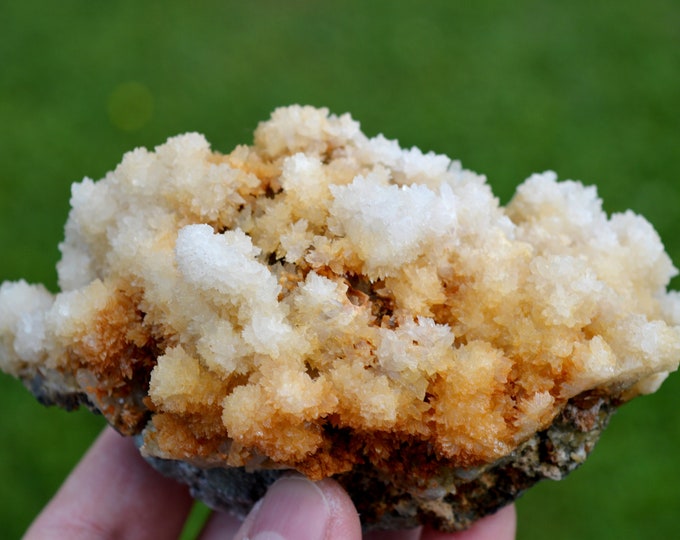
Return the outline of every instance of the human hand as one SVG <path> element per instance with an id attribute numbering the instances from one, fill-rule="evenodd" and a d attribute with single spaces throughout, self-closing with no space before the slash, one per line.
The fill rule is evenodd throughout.
<path id="1" fill-rule="evenodd" d="M 150 467 L 140 456 L 132 442 L 107 427 L 26 533 L 25 540 L 47 540 L 51 539 L 88 540 L 122 539 L 129 540 L 155 539 L 173 539 L 179 536 L 193 501 L 186 487 L 162 476 Z M 243 523 L 225 513 L 213 513 L 201 533 L 200 540 L 230 539 L 239 540 L 362 540 L 359 517 L 348 495 L 336 482 L 329 480 L 313 483 L 302 477 L 293 476 L 277 480 Z M 459 533 L 442 533 L 427 529 L 367 533 L 363 540 L 512 540 L 515 536 L 515 509 L 511 506 L 477 522 L 470 530 Z"/>

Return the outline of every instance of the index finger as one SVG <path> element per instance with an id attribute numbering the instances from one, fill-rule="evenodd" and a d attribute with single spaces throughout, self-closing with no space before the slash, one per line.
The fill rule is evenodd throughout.
<path id="1" fill-rule="evenodd" d="M 131 439 L 123 437 L 108 427 L 99 437 L 56 494 L 27 531 L 25 540 L 63 539 L 67 537 L 71 540 L 84 539 L 89 540 L 123 538 L 133 540 L 175 538 L 179 535 L 191 506 L 192 500 L 186 487 L 162 476 L 154 470 L 143 460 Z"/>

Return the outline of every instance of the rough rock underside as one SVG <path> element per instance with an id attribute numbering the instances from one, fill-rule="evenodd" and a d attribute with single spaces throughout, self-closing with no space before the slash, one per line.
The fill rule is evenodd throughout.
<path id="1" fill-rule="evenodd" d="M 558 182 L 554 172 L 533 175 L 520 185 L 509 205 L 501 207 L 483 178 L 442 155 L 401 148 L 395 140 L 364 135 L 350 115 L 334 116 L 324 109 L 294 106 L 277 110 L 256 129 L 254 143 L 220 155 L 198 133 L 174 137 L 152 151 L 136 149 L 102 180 L 75 183 L 58 270 L 60 292 L 54 295 L 39 285 L 8 281 L 0 286 L 0 368 L 21 379 L 41 403 L 72 409 L 82 404 L 101 414 L 123 434 L 135 436 L 143 455 L 159 469 L 190 484 L 195 495 L 216 506 L 244 514 L 275 478 L 294 469 L 316 480 L 332 476 L 348 488 L 367 527 L 404 527 L 426 522 L 442 530 L 461 529 L 510 501 L 541 478 L 559 479 L 585 460 L 615 407 L 638 395 L 655 391 L 680 359 L 680 298 L 667 284 L 676 272 L 651 224 L 631 212 L 606 216 L 594 188 L 572 181 Z"/>

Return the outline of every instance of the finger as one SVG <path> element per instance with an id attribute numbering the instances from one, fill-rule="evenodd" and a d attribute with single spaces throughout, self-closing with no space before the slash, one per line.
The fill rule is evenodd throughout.
<path id="1" fill-rule="evenodd" d="M 241 525 L 241 521 L 233 516 L 223 512 L 213 512 L 204 526 L 200 536 L 200 540 L 217 540 L 232 539 L 235 535 Z"/>
<path id="2" fill-rule="evenodd" d="M 186 488 L 162 476 L 150 467 L 140 456 L 132 441 L 121 436 L 108 427 L 99 437 L 28 531 L 25 538 L 29 540 L 46 539 L 92 540 L 122 538 L 133 540 L 175 538 L 179 535 L 191 505 L 191 498 Z"/>
<path id="3" fill-rule="evenodd" d="M 494 514 L 485 517 L 475 523 L 470 529 L 457 533 L 444 533 L 435 531 L 431 529 L 424 529 L 422 536 L 422 540 L 512 540 L 515 538 L 516 522 L 516 515 L 514 505 L 510 505 L 503 508 Z"/>
<path id="4" fill-rule="evenodd" d="M 313 482 L 301 476 L 289 476 L 280 479 L 271 486 L 262 500 L 258 502 L 246 519 L 234 540 L 315 540 L 333 539 L 354 540 L 361 540 L 361 527 L 357 512 L 348 495 L 335 481 L 328 479 L 317 482 Z"/>

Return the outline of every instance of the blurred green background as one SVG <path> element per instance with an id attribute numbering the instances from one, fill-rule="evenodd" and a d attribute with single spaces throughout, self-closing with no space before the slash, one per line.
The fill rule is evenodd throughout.
<path id="1" fill-rule="evenodd" d="M 351 112 L 370 136 L 382 132 L 389 138 L 461 159 L 464 166 L 485 174 L 502 201 L 507 201 L 517 184 L 533 172 L 553 168 L 560 176 L 598 185 L 608 211 L 636 210 L 655 224 L 673 259 L 680 264 L 680 6 L 676 0 L 620 0 L 428 2 L 218 1 L 115 2 L 22 0 L 0 3 L 0 281 L 24 278 L 56 288 L 55 263 L 68 209 L 69 185 L 85 176 L 98 179 L 117 164 L 124 152 L 140 145 L 154 147 L 171 135 L 194 130 L 205 133 L 216 149 L 228 151 L 236 144 L 251 142 L 253 128 L 277 106 L 295 103 L 327 106 L 335 113 Z M 519 538 L 590 539 L 680 538 L 679 376 L 675 375 L 655 394 L 622 408 L 589 461 L 564 482 L 543 482 L 519 501 Z M 88 413 L 68 413 L 39 406 L 16 380 L 0 375 L 0 517 L 3 538 L 18 538 L 103 425 Z"/>

